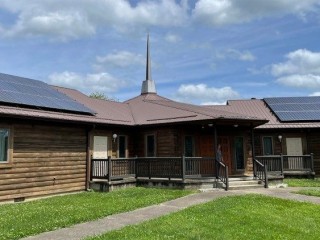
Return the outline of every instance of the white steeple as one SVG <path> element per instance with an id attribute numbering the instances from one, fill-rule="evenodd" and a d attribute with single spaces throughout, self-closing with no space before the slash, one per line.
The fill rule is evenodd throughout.
<path id="1" fill-rule="evenodd" d="M 151 73 L 151 66 L 150 51 L 149 46 L 150 48 L 149 39 L 149 34 L 148 32 L 147 41 L 147 48 L 146 65 L 146 80 L 142 82 L 141 94 L 153 93 L 157 93 L 156 92 L 155 82 L 152 80 Z"/>

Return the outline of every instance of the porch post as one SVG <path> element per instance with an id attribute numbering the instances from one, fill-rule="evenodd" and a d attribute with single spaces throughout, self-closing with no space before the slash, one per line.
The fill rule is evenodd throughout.
<path id="1" fill-rule="evenodd" d="M 215 156 L 217 153 L 217 129 L 215 124 L 214 126 L 214 144 Z M 216 156 L 215 157 L 216 159 Z"/>
<path id="2" fill-rule="evenodd" d="M 111 156 L 108 156 L 108 182 L 111 182 L 112 166 L 111 165 Z"/>
<path id="3" fill-rule="evenodd" d="M 281 175 L 284 176 L 284 168 L 283 170 L 284 166 L 283 159 L 282 151 L 280 155 L 281 167 Z"/>
<path id="4" fill-rule="evenodd" d="M 185 156 L 183 154 L 181 158 L 182 162 L 182 181 L 185 182 L 186 168 Z"/>
<path id="5" fill-rule="evenodd" d="M 254 128 L 252 124 L 251 125 L 251 144 L 252 148 L 251 146 L 252 156 L 252 160 L 253 170 L 254 178 L 256 174 L 254 161 L 255 157 L 255 153 L 254 138 Z"/>
<path id="6" fill-rule="evenodd" d="M 314 154 L 312 153 L 310 154 L 311 160 L 311 168 L 312 172 L 316 172 L 314 170 Z"/>
<path id="7" fill-rule="evenodd" d="M 217 128 L 215 124 L 214 126 L 214 147 L 215 153 L 214 160 L 215 166 L 216 178 L 218 178 L 218 173 L 219 175 L 218 170 L 218 165 L 216 160 L 217 154 L 217 139 L 218 141 L 217 134 Z"/>

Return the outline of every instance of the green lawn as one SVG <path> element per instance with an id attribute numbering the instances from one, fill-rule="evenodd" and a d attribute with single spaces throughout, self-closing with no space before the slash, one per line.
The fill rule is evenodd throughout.
<path id="1" fill-rule="evenodd" d="M 204 204 L 192 207 L 179 212 L 158 218 L 139 225 L 126 227 L 120 230 L 110 232 L 104 235 L 87 239 L 94 240 L 111 239 L 115 240 L 134 239 L 144 240 L 155 239 L 245 239 L 304 239 L 320 239 L 320 230 L 319 226 L 320 218 L 320 210 L 318 205 L 274 198 L 258 195 L 252 195 L 226 197 Z"/>
<path id="2" fill-rule="evenodd" d="M 96 219 L 113 214 L 124 212 L 173 199 L 192 193 L 192 191 L 188 191 L 164 189 L 131 188 L 107 193 L 87 192 L 55 197 L 39 200 L 23 203 L 10 204 L 0 205 L 0 239 L 8 239 L 12 240 L 31 235 L 72 225 L 74 224 Z"/>
<path id="3" fill-rule="evenodd" d="M 287 183 L 289 187 L 320 187 L 320 178 L 310 179 L 300 179 L 290 178 L 286 178 L 285 180 L 284 178 L 284 183 Z"/>
<path id="4" fill-rule="evenodd" d="M 320 197 L 320 189 L 304 189 L 302 190 L 301 190 L 293 192 L 294 193 L 305 195 L 309 196 L 313 196 Z"/>

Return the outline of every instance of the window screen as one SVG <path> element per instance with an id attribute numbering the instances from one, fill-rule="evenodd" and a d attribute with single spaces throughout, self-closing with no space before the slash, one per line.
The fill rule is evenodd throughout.
<path id="1" fill-rule="evenodd" d="M 146 140 L 146 149 L 147 157 L 155 157 L 155 136 L 153 135 L 147 135 Z"/>
<path id="2" fill-rule="evenodd" d="M 0 162 L 7 162 L 8 160 L 8 140 L 9 130 L 7 129 L 0 129 Z"/>
<path id="3" fill-rule="evenodd" d="M 273 154 L 273 150 L 272 137 L 263 137 L 263 154 L 266 155 L 271 155 Z"/>

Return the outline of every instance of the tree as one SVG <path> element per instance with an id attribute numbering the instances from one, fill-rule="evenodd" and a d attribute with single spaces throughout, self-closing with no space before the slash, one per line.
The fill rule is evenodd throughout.
<path id="1" fill-rule="evenodd" d="M 91 98 L 99 99 L 104 100 L 108 100 L 107 96 L 103 93 L 101 92 L 99 92 L 97 91 L 92 93 L 88 96 Z"/>
<path id="2" fill-rule="evenodd" d="M 88 96 L 91 98 L 100 99 L 102 100 L 113 101 L 119 102 L 117 101 L 120 101 L 114 98 L 111 98 L 107 96 L 102 92 L 99 92 L 97 91 L 92 93 Z"/>

